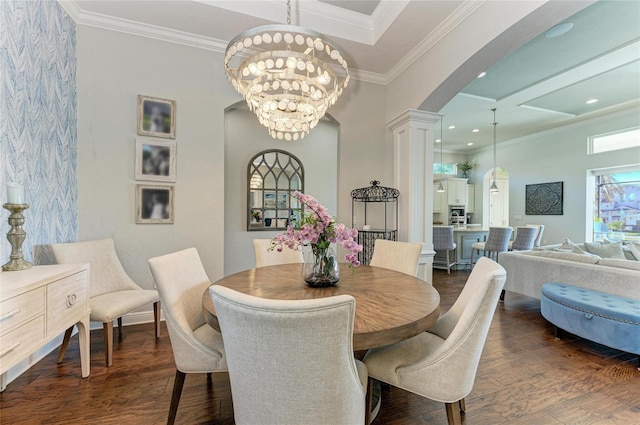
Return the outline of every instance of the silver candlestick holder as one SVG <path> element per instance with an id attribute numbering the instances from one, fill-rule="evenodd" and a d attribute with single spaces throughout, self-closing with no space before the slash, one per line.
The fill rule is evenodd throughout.
<path id="1" fill-rule="evenodd" d="M 8 221 L 11 227 L 10 231 L 7 233 L 7 237 L 12 247 L 12 251 L 10 257 L 10 261 L 2 266 L 2 271 L 16 271 L 28 269 L 32 267 L 32 264 L 24 260 L 22 245 L 26 237 L 26 233 L 22 227 L 25 221 L 22 212 L 30 207 L 28 204 L 19 204 L 5 203 L 3 207 L 11 212 Z"/>

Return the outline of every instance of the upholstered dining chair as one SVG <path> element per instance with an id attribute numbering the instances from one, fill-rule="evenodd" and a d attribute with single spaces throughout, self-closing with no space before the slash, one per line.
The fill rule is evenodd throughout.
<path id="1" fill-rule="evenodd" d="M 455 253 L 456 245 L 454 241 L 454 226 L 433 226 L 433 242 L 435 251 L 446 251 L 446 262 L 444 266 L 447 270 L 448 274 L 450 274 L 451 267 L 456 264 L 455 255 L 453 259 L 450 259 L 450 251 Z M 434 263 L 433 268 L 441 268 L 443 264 Z"/>
<path id="2" fill-rule="evenodd" d="M 493 253 L 495 253 L 495 260 L 498 261 L 498 256 L 500 252 L 508 251 L 509 241 L 513 232 L 513 228 L 509 227 L 490 227 L 486 242 L 476 242 L 471 245 L 471 265 L 473 268 L 474 262 L 474 252 L 483 251 L 484 255 L 488 254 L 491 259 Z"/>
<path id="3" fill-rule="evenodd" d="M 256 261 L 256 268 L 275 265 L 295 263 L 303 263 L 304 260 L 302 251 L 290 249 L 284 246 L 282 252 L 279 252 L 275 250 L 268 250 L 271 246 L 271 239 L 254 239 L 253 242 Z"/>
<path id="4" fill-rule="evenodd" d="M 227 370 L 226 357 L 221 334 L 205 323 L 202 313 L 202 295 L 211 284 L 195 247 L 149 259 L 149 265 L 160 294 L 176 366 L 176 372 L 167 423 L 169 425 L 174 423 L 186 373 L 202 373 L 223 372 Z"/>
<path id="5" fill-rule="evenodd" d="M 382 239 L 376 239 L 374 245 L 374 250 L 369 265 L 379 267 L 390 269 L 407 274 L 416 275 L 418 263 L 422 247 L 420 243 L 403 242 L 393 241 Z"/>
<path id="6" fill-rule="evenodd" d="M 91 312 L 90 321 L 103 322 L 105 359 L 107 368 L 112 365 L 113 357 L 113 321 L 117 319 L 119 338 L 122 339 L 122 316 L 146 305 L 153 303 L 155 330 L 155 337 L 160 338 L 160 303 L 157 290 L 145 290 L 139 286 L 127 275 L 118 258 L 113 239 L 106 239 L 83 242 L 54 244 L 52 248 L 57 264 L 90 263 L 90 286 L 89 291 Z M 73 326 L 65 332 L 58 359 L 58 364 L 62 361 L 72 332 Z"/>
<path id="7" fill-rule="evenodd" d="M 460 295 L 452 307 L 428 330 L 414 337 L 396 344 L 370 350 L 364 358 L 370 378 L 385 382 L 405 390 L 433 400 L 445 403 L 449 424 L 456 425 L 461 424 L 461 414 L 465 408 L 464 400 L 473 388 L 478 365 L 498 299 L 506 278 L 506 272 L 499 264 L 487 258 L 481 258 L 472 271 Z"/>
<path id="8" fill-rule="evenodd" d="M 516 228 L 515 232 L 515 236 L 513 240 L 509 242 L 508 247 L 509 251 L 515 250 L 518 251 L 530 250 L 533 249 L 535 241 L 538 231 L 538 227 L 532 227 L 528 226 L 524 227 L 521 226 Z"/>
<path id="9" fill-rule="evenodd" d="M 528 227 L 533 227 L 537 228 L 537 229 L 536 237 L 534 243 L 534 247 L 539 247 L 541 244 L 542 238 L 543 232 L 544 234 L 545 225 L 529 224 L 525 225 Z"/>
<path id="10" fill-rule="evenodd" d="M 367 383 L 367 370 L 364 364 L 354 359 L 352 339 L 356 299 L 348 295 L 291 301 L 265 299 L 243 294 L 226 287 L 215 285 L 209 288 L 224 341 L 231 386 L 235 423 L 239 425 L 360 424 L 365 423 L 365 402 Z"/>

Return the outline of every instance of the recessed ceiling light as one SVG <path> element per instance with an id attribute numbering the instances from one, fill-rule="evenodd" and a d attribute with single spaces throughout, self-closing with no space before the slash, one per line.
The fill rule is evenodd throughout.
<path id="1" fill-rule="evenodd" d="M 471 146 L 475 144 L 473 142 L 469 142 L 468 144 L 467 142 L 467 146 Z"/>
<path id="2" fill-rule="evenodd" d="M 477 78 L 481 78 L 485 76 L 486 76 L 487 73 L 485 72 L 481 72 L 477 77 Z"/>
<path id="3" fill-rule="evenodd" d="M 587 99 L 586 104 L 593 104 L 598 102 L 598 99 L 593 98 L 588 100 Z"/>
<path id="4" fill-rule="evenodd" d="M 449 129 L 452 130 L 450 129 L 455 129 L 456 128 L 455 125 L 452 125 L 447 128 Z"/>
<path id="5" fill-rule="evenodd" d="M 441 139 L 437 139 L 436 138 L 435 143 L 440 143 L 441 141 Z"/>
<path id="6" fill-rule="evenodd" d="M 552 38 L 560 36 L 568 32 L 573 28 L 574 24 L 570 22 L 564 22 L 566 23 L 561 23 L 549 29 L 544 35 L 548 38 Z"/>
<path id="7" fill-rule="evenodd" d="M 473 129 L 472 132 L 475 133 L 479 132 L 479 129 Z"/>

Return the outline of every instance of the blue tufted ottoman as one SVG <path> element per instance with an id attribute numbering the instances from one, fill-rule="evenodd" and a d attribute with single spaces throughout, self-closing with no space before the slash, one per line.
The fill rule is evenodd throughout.
<path id="1" fill-rule="evenodd" d="M 541 292 L 541 312 L 544 318 L 556 326 L 556 336 L 559 336 L 558 328 L 592 341 L 623 351 L 638 354 L 640 363 L 640 301 L 554 282 L 543 284 Z"/>

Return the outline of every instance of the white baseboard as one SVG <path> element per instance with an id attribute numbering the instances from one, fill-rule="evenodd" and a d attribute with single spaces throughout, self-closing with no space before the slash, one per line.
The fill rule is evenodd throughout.
<path id="1" fill-rule="evenodd" d="M 60 335 L 38 350 L 24 360 L 8 370 L 2 380 L 2 384 L 6 386 L 34 365 L 56 349 L 61 345 L 63 338 L 63 332 Z M 133 312 L 122 317 L 123 327 L 126 326 L 154 322 L 153 311 L 149 311 Z M 100 322 L 90 322 L 90 330 L 102 329 L 104 325 Z M 164 320 L 164 315 L 161 310 L 161 320 Z M 73 335 L 77 334 L 77 328 L 74 328 Z M 113 327 L 117 327 L 117 322 L 115 322 Z M 77 378 L 81 379 L 80 374 Z M 5 389 L 1 388 L 2 392 Z"/>

